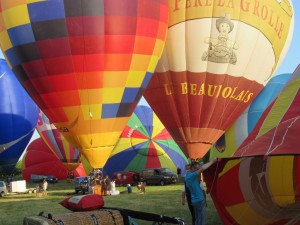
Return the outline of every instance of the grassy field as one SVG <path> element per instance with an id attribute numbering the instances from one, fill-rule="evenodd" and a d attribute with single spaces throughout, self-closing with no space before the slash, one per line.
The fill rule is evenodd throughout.
<path id="1" fill-rule="evenodd" d="M 176 185 L 156 186 L 146 186 L 146 194 L 138 194 L 136 191 L 136 187 L 133 187 L 133 194 L 123 193 L 116 196 L 104 196 L 105 206 L 108 207 L 115 207 L 165 215 L 171 217 L 179 217 L 184 219 L 187 224 L 191 224 L 191 220 L 187 205 L 183 206 L 181 204 L 181 196 L 182 184 L 174 184 Z M 34 194 L 10 194 L 0 199 L 0 225 L 18 225 L 23 223 L 23 218 L 27 216 L 33 216 L 38 215 L 42 210 L 46 215 L 49 213 L 55 214 L 60 213 L 71 212 L 57 203 L 70 196 L 74 193 L 74 184 L 64 181 L 60 181 L 56 184 L 49 184 L 48 197 L 37 198 Z M 218 225 L 222 223 L 209 196 L 208 195 L 207 222 L 208 225 Z M 146 221 L 137 221 L 140 225 L 147 224 L 152 224 L 152 222 Z M 125 187 L 116 187 L 117 190 L 125 192 Z M 27 188 L 34 187 L 34 184 L 27 183 Z"/>

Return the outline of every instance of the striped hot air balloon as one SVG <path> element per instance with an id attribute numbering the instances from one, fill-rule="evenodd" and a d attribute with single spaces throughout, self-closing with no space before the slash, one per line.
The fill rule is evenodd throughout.
<path id="1" fill-rule="evenodd" d="M 168 33 L 163 55 L 158 64 L 155 73 L 145 91 L 144 97 L 178 144 L 188 157 L 196 159 L 204 156 L 211 147 L 249 105 L 264 87 L 283 58 L 288 48 L 293 33 L 294 21 L 293 9 L 291 0 L 280 1 L 276 0 L 261 1 L 221 0 L 209 1 L 169 0 L 169 8 L 170 16 Z"/>
<path id="2" fill-rule="evenodd" d="M 162 124 L 151 108 L 147 106 L 137 106 L 134 112 L 121 135 L 119 140 L 104 168 L 105 172 L 112 177 L 113 172 L 122 171 L 133 171 L 140 172 L 144 169 L 149 168 L 169 168 L 176 173 L 179 167 L 184 175 L 185 166 L 188 162 L 185 156 L 166 129 Z"/>
<path id="3" fill-rule="evenodd" d="M 251 133 L 233 155 L 231 159 L 223 159 L 213 167 L 209 169 L 208 173 L 204 173 L 206 182 L 217 209 L 225 225 L 227 224 L 300 224 L 299 214 L 300 188 L 300 160 L 299 156 L 300 150 L 298 146 L 300 127 L 300 88 L 300 65 L 298 67 L 272 104 L 265 110 Z"/>
<path id="4" fill-rule="evenodd" d="M 63 163 L 69 170 L 70 171 L 72 171 L 78 167 L 80 163 L 80 157 L 81 155 L 79 149 L 73 147 L 59 131 L 49 120 L 46 116 L 41 110 L 38 117 L 38 122 L 36 128 L 41 137 L 47 145 L 51 150 L 55 157 Z"/>
<path id="5" fill-rule="evenodd" d="M 21 1 L 1 0 L 0 5 L 0 46 L 11 67 L 30 95 L 49 119 L 63 134 L 74 147 L 79 147 L 93 168 L 101 168 L 105 163 L 130 117 L 152 75 L 163 50 L 167 30 L 168 16 L 168 9 L 167 0 L 124 0 L 120 1 L 102 0 L 86 0 L 82 1 L 68 0 L 47 0 Z"/>

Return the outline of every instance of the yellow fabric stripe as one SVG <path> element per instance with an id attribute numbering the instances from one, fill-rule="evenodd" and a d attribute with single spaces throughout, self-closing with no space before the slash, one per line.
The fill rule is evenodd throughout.
<path id="1" fill-rule="evenodd" d="M 65 138 L 61 137 L 61 140 L 63 145 L 63 149 L 60 150 L 63 151 L 65 155 L 67 162 L 69 163 L 71 158 L 70 153 L 70 149 L 69 151 L 70 145 L 69 143 Z"/>
<path id="2" fill-rule="evenodd" d="M 295 203 L 294 182 L 294 156 L 276 156 L 272 157 L 269 157 L 268 166 L 268 171 L 269 177 L 268 177 L 270 189 L 273 196 L 273 201 L 278 205 L 282 207 L 286 207 L 287 205 Z"/>
<path id="3" fill-rule="evenodd" d="M 118 142 L 112 152 L 110 156 L 111 157 L 117 154 L 118 154 L 125 149 L 130 147 L 131 146 L 131 142 L 130 138 L 120 138 Z"/>
<path id="4" fill-rule="evenodd" d="M 145 77 L 145 71 L 129 71 L 128 76 L 128 78 L 125 86 L 128 87 L 136 88 L 140 88 L 141 85 Z"/>
<path id="5" fill-rule="evenodd" d="M 252 203 L 245 202 L 244 203 L 238 204 L 230 207 L 226 207 L 227 210 L 232 217 L 236 220 L 237 224 L 268 224 L 276 221 L 276 220 L 269 218 L 264 217 L 258 214 L 251 208 L 248 205 Z"/>
<path id="6" fill-rule="evenodd" d="M 102 90 L 103 104 L 112 103 L 120 103 L 122 99 L 124 91 L 124 88 L 103 88 Z"/>
<path id="7" fill-rule="evenodd" d="M 241 160 L 239 159 L 234 159 L 236 160 L 231 160 L 227 162 L 222 172 L 220 174 L 219 172 L 219 177 L 223 176 L 225 174 L 235 166 L 240 163 Z"/>
<path id="8" fill-rule="evenodd" d="M 272 113 L 272 116 L 268 116 L 265 120 L 259 132 L 258 137 L 260 137 L 261 136 L 274 127 L 274 124 L 278 124 L 286 112 L 291 103 L 294 99 L 295 96 L 298 91 L 298 88 L 293 88 L 295 87 L 299 87 L 300 83 L 300 77 L 299 77 L 294 81 L 289 86 L 278 98 L 273 106 L 272 111 L 276 111 L 276 113 Z"/>
<path id="9" fill-rule="evenodd" d="M 23 25 L 31 23 L 30 22 L 30 20 L 28 12 L 27 5 L 26 4 L 22 4 L 8 9 L 3 11 L 2 14 L 6 28 L 9 29 L 14 27 Z"/>
<path id="10" fill-rule="evenodd" d="M 3 52 L 4 54 L 8 49 L 12 48 L 12 44 L 8 35 L 7 31 L 6 30 L 0 33 L 0 45 Z M 10 67 L 12 66 L 9 63 Z M 10 62 L 8 61 L 7 61 L 8 63 Z"/>
<path id="11" fill-rule="evenodd" d="M 153 113 L 153 128 L 152 135 L 151 139 L 152 138 L 156 137 L 159 133 L 161 133 L 164 128 L 163 124 L 161 122 L 154 112 Z"/>

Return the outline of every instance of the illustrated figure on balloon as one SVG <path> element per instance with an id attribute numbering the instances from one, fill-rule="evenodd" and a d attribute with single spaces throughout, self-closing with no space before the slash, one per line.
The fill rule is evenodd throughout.
<path id="1" fill-rule="evenodd" d="M 233 41 L 232 42 L 229 38 L 229 33 L 233 30 L 234 26 L 234 24 L 230 19 L 230 15 L 229 15 L 225 13 L 224 15 L 216 20 L 216 27 L 219 32 L 219 36 L 216 38 L 206 38 L 208 39 L 204 42 L 209 44 L 209 49 L 203 53 L 202 58 L 203 61 L 209 61 L 219 63 L 225 63 L 236 64 L 237 60 L 236 53 L 232 50 L 237 50 L 238 48 L 238 44 Z"/>

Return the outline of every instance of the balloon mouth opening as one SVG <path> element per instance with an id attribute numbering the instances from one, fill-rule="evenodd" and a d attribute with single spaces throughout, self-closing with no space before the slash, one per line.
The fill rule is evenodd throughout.
<path id="1" fill-rule="evenodd" d="M 80 164 L 81 163 L 69 163 L 63 162 L 64 166 L 69 170 L 67 171 L 72 171 L 76 169 Z"/>
<path id="2" fill-rule="evenodd" d="M 83 148 L 82 147 L 81 152 L 85 157 L 90 164 L 93 169 L 103 168 L 111 153 L 115 145 L 107 145 L 105 146 L 96 146 Z"/>
<path id="3" fill-rule="evenodd" d="M 214 144 L 210 142 L 180 142 L 182 141 L 178 142 L 177 143 L 186 156 L 187 158 L 196 159 L 203 158 L 212 146 Z"/>

